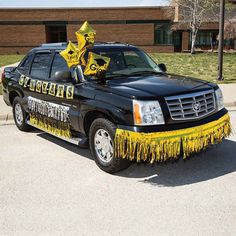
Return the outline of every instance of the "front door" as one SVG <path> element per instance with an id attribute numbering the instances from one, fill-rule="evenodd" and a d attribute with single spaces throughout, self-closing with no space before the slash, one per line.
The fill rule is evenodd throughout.
<path id="1" fill-rule="evenodd" d="M 173 31 L 173 37 L 174 51 L 177 52 L 181 52 L 182 50 L 182 32 L 175 31 L 174 33 Z"/>

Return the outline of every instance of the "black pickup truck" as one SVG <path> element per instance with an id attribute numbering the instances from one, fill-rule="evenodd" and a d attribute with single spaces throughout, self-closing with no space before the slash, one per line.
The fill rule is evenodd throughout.
<path id="1" fill-rule="evenodd" d="M 98 166 L 106 172 L 113 173 L 128 167 L 132 160 L 140 161 L 161 162 L 173 159 L 176 160 L 181 156 L 185 158 L 205 148 L 211 144 L 217 143 L 230 134 L 230 128 L 228 112 L 224 107 L 222 93 L 216 84 L 192 78 L 168 74 L 164 64 L 156 64 L 146 53 L 134 46 L 117 43 L 96 43 L 91 51 L 111 59 L 106 76 L 102 79 L 84 76 L 82 66 L 68 68 L 66 62 L 58 53 L 66 48 L 67 43 L 58 43 L 54 44 L 45 44 L 31 50 L 20 63 L 17 67 L 7 67 L 2 75 L 3 91 L 3 98 L 7 105 L 12 106 L 16 126 L 22 131 L 26 131 L 33 126 L 73 143 L 82 148 L 90 147 L 91 152 Z"/>

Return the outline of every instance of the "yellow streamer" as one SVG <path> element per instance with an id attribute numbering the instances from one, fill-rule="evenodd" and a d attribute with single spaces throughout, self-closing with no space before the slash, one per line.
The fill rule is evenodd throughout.
<path id="1" fill-rule="evenodd" d="M 32 114 L 30 114 L 30 123 L 35 126 L 44 131 L 52 134 L 59 137 L 69 138 L 73 137 L 72 136 L 70 129 L 70 125 L 66 123 L 53 122 L 53 123 L 47 121 L 47 119 L 37 117 Z"/>
<path id="2" fill-rule="evenodd" d="M 172 159 L 178 159 L 182 153 L 183 155 L 183 160 L 189 156 L 193 153 L 206 149 L 209 145 L 221 142 L 224 138 L 230 135 L 231 129 L 230 123 L 230 119 L 228 113 L 218 120 L 210 122 L 206 124 L 190 128 L 182 129 L 173 131 L 169 131 L 150 133 L 142 133 L 119 129 L 116 130 L 115 141 L 115 156 L 120 158 L 132 160 L 136 160 L 138 162 L 143 161 L 147 161 L 151 163 L 156 162 L 161 162 L 166 161 Z"/>

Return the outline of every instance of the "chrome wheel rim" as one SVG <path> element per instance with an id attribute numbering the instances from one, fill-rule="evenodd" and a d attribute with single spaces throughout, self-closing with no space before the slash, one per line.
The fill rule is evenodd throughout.
<path id="1" fill-rule="evenodd" d="M 18 103 L 15 105 L 15 118 L 18 125 L 22 125 L 23 121 L 23 113 L 21 105 Z"/>
<path id="2" fill-rule="evenodd" d="M 103 129 L 100 129 L 96 131 L 94 138 L 94 144 L 96 153 L 99 158 L 103 163 L 107 164 L 110 162 L 114 155 L 113 141 L 107 131 Z"/>

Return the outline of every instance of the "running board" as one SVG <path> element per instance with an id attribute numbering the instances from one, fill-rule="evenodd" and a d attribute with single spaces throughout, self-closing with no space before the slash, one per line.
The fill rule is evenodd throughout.
<path id="1" fill-rule="evenodd" d="M 74 144 L 75 145 L 79 145 L 79 143 L 82 139 L 81 138 L 77 138 L 73 137 L 74 138 L 68 138 L 60 136 L 50 133 L 43 129 L 38 127 L 39 126 L 37 126 L 33 124 L 28 120 L 26 123 L 31 126 L 44 132 L 58 138 L 70 143 Z"/>

